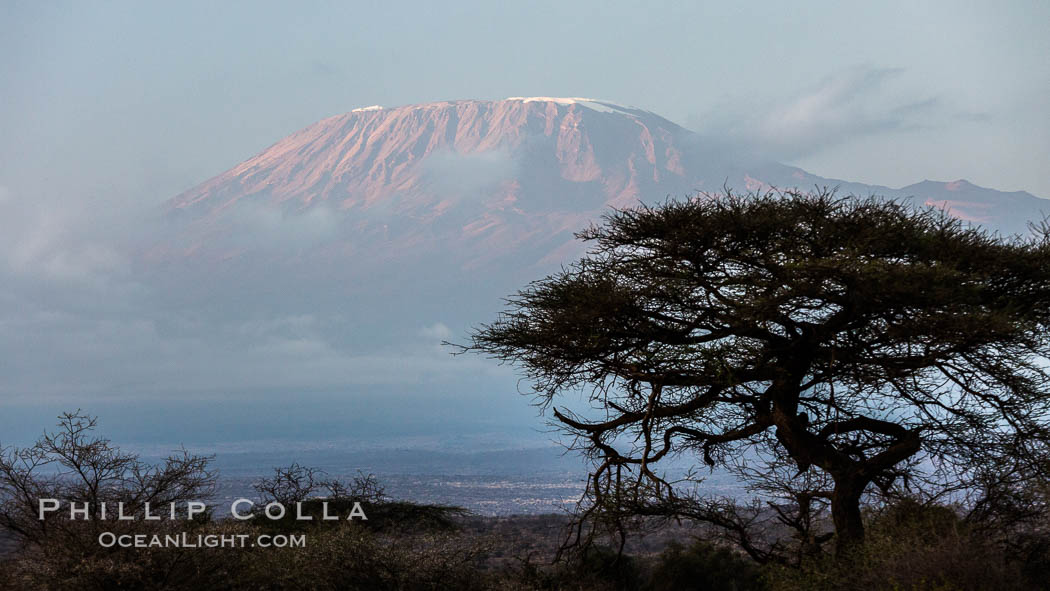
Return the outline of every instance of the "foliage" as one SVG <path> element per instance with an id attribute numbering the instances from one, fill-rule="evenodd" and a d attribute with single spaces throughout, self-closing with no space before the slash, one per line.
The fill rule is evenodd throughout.
<path id="1" fill-rule="evenodd" d="M 287 505 L 283 520 L 256 519 L 249 521 L 202 519 L 186 520 L 184 502 L 208 500 L 217 475 L 208 469 L 210 458 L 181 453 L 154 467 L 115 447 L 109 440 L 92 435 L 97 420 L 79 412 L 62 414 L 59 431 L 46 434 L 30 449 L 5 448 L 0 458 L 0 528 L 20 541 L 15 555 L 0 558 L 0 588 L 53 590 L 124 589 L 481 589 L 485 578 L 476 576 L 483 543 L 452 538 L 455 520 L 466 513 L 458 507 L 432 506 L 389 499 L 374 476 L 362 474 L 348 481 L 332 479 L 318 469 L 292 464 L 255 484 L 262 501 L 257 509 L 272 501 Z M 254 548 L 250 543 L 244 547 L 106 547 L 98 541 L 100 532 L 151 537 L 186 534 L 192 542 L 200 536 L 241 536 L 254 541 L 259 535 L 306 534 L 306 547 Z M 305 514 L 320 517 L 322 501 L 330 503 L 330 513 L 345 517 L 335 521 L 296 521 L 294 504 L 303 502 Z M 179 519 L 143 520 L 146 502 L 157 508 L 175 502 Z M 38 498 L 60 499 L 64 510 L 49 514 L 46 520 L 37 519 Z M 68 502 L 89 502 L 91 519 L 69 519 Z M 355 502 L 364 503 L 369 521 L 345 521 Z M 117 502 L 125 503 L 125 514 L 137 517 L 129 521 L 114 520 L 112 513 Z M 108 519 L 100 519 L 101 502 L 108 503 Z"/>
<path id="2" fill-rule="evenodd" d="M 82 540 L 86 546 L 95 546 L 94 537 L 99 533 L 100 515 L 104 503 L 111 513 L 123 502 L 125 515 L 141 516 L 148 502 L 155 510 L 175 504 L 179 512 L 185 512 L 185 502 L 209 498 L 217 476 L 209 467 L 212 457 L 194 455 L 182 450 L 157 465 L 146 464 L 138 456 L 118 450 L 108 439 L 93 436 L 98 419 L 78 411 L 61 414 L 58 431 L 45 433 L 35 444 L 27 448 L 0 447 L 0 528 L 14 534 L 22 544 L 42 544 L 61 536 Z M 38 519 L 40 498 L 58 499 L 65 503 L 88 504 L 91 520 L 78 522 L 68 520 L 68 511 L 51 513 L 43 520 Z"/>
<path id="3" fill-rule="evenodd" d="M 897 591 L 1014 591 L 1044 588 L 1045 580 L 1025 576 L 1023 563 L 1004 546 L 986 537 L 949 507 L 938 505 L 925 505 L 914 500 L 904 500 L 872 516 L 865 542 L 852 549 L 848 560 L 823 557 L 803 563 L 799 569 L 773 565 L 766 570 L 772 591 L 840 591 L 859 589 Z"/>
<path id="4" fill-rule="evenodd" d="M 352 514 L 357 503 L 367 519 L 360 520 L 360 525 L 372 530 L 386 532 L 455 530 L 458 526 L 455 520 L 470 514 L 465 509 L 455 506 L 423 504 L 389 498 L 374 475 L 360 473 L 348 481 L 332 478 L 322 470 L 294 463 L 286 467 L 274 468 L 273 476 L 261 479 L 253 485 L 263 500 L 254 507 L 257 516 L 263 514 L 266 505 L 273 502 L 282 504 L 287 509 L 283 518 L 277 520 L 269 519 L 259 520 L 264 527 L 286 531 L 302 530 L 317 526 L 335 526 L 339 520 L 322 520 L 327 506 L 327 514 L 345 517 Z M 297 520 L 299 512 L 310 520 Z"/>
<path id="5" fill-rule="evenodd" d="M 839 551 L 863 541 L 862 499 L 873 494 L 889 499 L 920 492 L 937 497 L 974 491 L 985 467 L 1014 464 L 1027 479 L 1045 479 L 1050 417 L 1047 364 L 1050 341 L 1050 235 L 1006 238 L 966 225 L 943 212 L 891 200 L 840 198 L 825 190 L 814 196 L 798 193 L 709 196 L 617 211 L 577 236 L 593 244 L 589 255 L 557 274 L 529 285 L 508 301 L 508 308 L 494 323 L 480 326 L 465 349 L 519 365 L 545 406 L 576 389 L 589 393 L 590 410 L 553 409 L 553 417 L 595 463 L 580 518 L 618 520 L 636 515 L 684 516 L 715 523 L 746 537 L 753 516 L 725 515 L 720 502 L 685 494 L 656 470 L 662 459 L 688 453 L 709 466 L 721 466 L 761 481 L 772 473 L 781 493 L 782 523 L 804 530 L 813 513 L 829 509 Z M 799 530 L 800 545 L 815 553 L 830 536 Z M 755 559 L 785 561 L 791 556 L 754 547 Z M 745 458 L 764 459 L 769 468 L 738 470 Z"/>
<path id="6" fill-rule="evenodd" d="M 674 543 L 661 553 L 646 588 L 650 591 L 759 591 L 764 588 L 761 569 L 753 561 L 741 556 L 727 548 L 702 541 L 697 541 L 688 547 Z"/>

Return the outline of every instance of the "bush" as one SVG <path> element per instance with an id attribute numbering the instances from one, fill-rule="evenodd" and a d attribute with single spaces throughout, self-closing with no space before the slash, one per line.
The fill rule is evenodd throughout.
<path id="1" fill-rule="evenodd" d="M 319 530 L 312 534 L 307 547 L 276 549 L 250 556 L 239 570 L 236 588 L 250 589 L 380 591 L 386 590 L 421 591 L 456 589 L 467 591 L 488 589 L 487 579 L 479 574 L 479 564 L 484 548 L 446 535 L 436 534 L 390 537 L 380 536 L 355 523 L 348 523 L 338 527 Z"/>
<path id="2" fill-rule="evenodd" d="M 974 531 L 950 508 L 904 500 L 871 519 L 864 543 L 845 557 L 827 557 L 809 562 L 798 569 L 767 567 L 767 580 L 772 591 L 837 591 L 841 590 L 890 591 L 1013 591 L 1037 588 L 1023 577 L 1021 563 L 996 543 Z"/>
<path id="3" fill-rule="evenodd" d="M 274 468 L 274 476 L 260 480 L 253 485 L 263 500 L 253 508 L 257 518 L 262 516 L 269 502 L 281 503 L 286 509 L 284 517 L 277 520 L 266 518 L 256 519 L 256 524 L 269 530 L 288 531 L 311 531 L 321 527 L 335 527 L 358 510 L 364 513 L 365 519 L 353 518 L 361 526 L 377 532 L 394 533 L 413 533 L 437 531 L 452 531 L 459 528 L 456 519 L 467 516 L 469 512 L 461 507 L 441 505 L 431 505 L 390 499 L 374 475 L 361 473 L 347 482 L 331 478 L 322 470 L 293 463 L 291 466 Z M 341 517 L 336 520 L 323 520 L 326 505 L 328 515 Z M 299 513 L 311 520 L 297 520 Z"/>
<path id="4" fill-rule="evenodd" d="M 764 585 L 760 568 L 751 560 L 738 554 L 727 548 L 702 541 L 696 541 L 693 545 L 686 547 L 674 541 L 660 555 L 650 577 L 650 581 L 646 588 L 651 591 L 739 591 L 764 589 Z"/>

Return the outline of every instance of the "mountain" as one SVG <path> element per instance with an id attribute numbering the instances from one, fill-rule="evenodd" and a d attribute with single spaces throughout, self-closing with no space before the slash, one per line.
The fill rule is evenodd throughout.
<path id="1" fill-rule="evenodd" d="M 927 204 L 946 208 L 960 218 L 975 222 L 1010 233 L 1017 232 L 1024 232 L 1029 222 L 1041 220 L 1050 214 L 1050 201 L 1038 198 L 1024 191 L 1003 192 L 974 185 L 965 180 L 959 180 L 944 183 L 926 180 L 900 189 L 900 193 L 922 197 Z"/>
<path id="2" fill-rule="evenodd" d="M 278 225 L 314 217 L 325 220 L 328 240 L 307 242 L 315 254 L 382 262 L 414 253 L 422 255 L 440 252 L 466 267 L 490 264 L 513 254 L 539 266 L 563 261 L 579 251 L 571 236 L 610 209 L 722 189 L 725 185 L 738 191 L 783 188 L 839 187 L 842 193 L 912 198 L 949 209 L 954 215 L 1010 233 L 1024 231 L 1027 220 L 1041 218 L 1050 203 L 1025 192 L 1005 193 L 979 187 L 962 180 L 946 183 L 926 181 L 900 189 L 854 183 L 815 176 L 803 170 L 729 150 L 652 112 L 604 101 L 578 98 L 517 97 L 499 101 L 449 101 L 389 108 L 372 106 L 324 119 L 285 138 L 232 169 L 170 200 L 171 217 L 187 221 L 190 229 L 180 246 L 185 252 L 208 253 L 227 259 L 247 256 L 254 243 L 229 239 L 231 235 L 250 233 L 250 222 L 279 211 Z"/>

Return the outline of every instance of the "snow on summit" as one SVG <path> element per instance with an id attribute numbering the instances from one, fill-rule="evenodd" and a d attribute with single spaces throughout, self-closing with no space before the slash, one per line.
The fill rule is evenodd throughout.
<path id="1" fill-rule="evenodd" d="M 610 207 L 632 207 L 640 201 L 692 195 L 699 191 L 717 192 L 725 186 L 746 189 L 839 186 L 844 193 L 885 195 L 947 205 L 955 216 L 992 225 L 1006 232 L 1025 231 L 1028 219 L 1039 219 L 1047 203 L 1026 193 L 1002 193 L 960 182 L 918 184 L 897 190 L 827 179 L 755 155 L 721 150 L 719 145 L 649 111 L 594 98 L 533 96 L 496 100 L 456 100 L 390 107 L 372 105 L 321 120 L 292 134 L 235 167 L 175 197 L 168 204 L 187 218 L 206 224 L 237 226 L 234 207 L 277 207 L 304 213 L 319 205 L 346 216 L 346 224 L 354 224 L 357 249 L 395 241 L 399 250 L 412 244 L 438 251 L 455 247 L 480 253 L 509 252 L 522 245 L 550 252 L 574 242 L 570 234 L 601 216 Z M 392 238 L 386 222 L 397 219 L 401 239 Z"/>
<path id="2" fill-rule="evenodd" d="M 538 96 L 536 97 L 509 97 L 503 100 L 510 101 L 520 101 L 525 103 L 534 102 L 549 102 L 564 105 L 576 104 L 600 112 L 622 112 L 643 111 L 639 108 L 622 105 L 609 101 L 598 99 L 579 97 L 546 97 Z"/>
<path id="3" fill-rule="evenodd" d="M 596 101 L 596 99 L 577 97 L 509 97 L 504 100 L 513 100 L 525 102 L 552 102 L 560 104 L 572 104 L 582 102 L 605 102 L 603 101 Z"/>

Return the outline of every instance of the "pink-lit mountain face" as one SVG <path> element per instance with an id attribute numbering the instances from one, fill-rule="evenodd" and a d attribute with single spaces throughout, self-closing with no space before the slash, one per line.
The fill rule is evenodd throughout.
<path id="1" fill-rule="evenodd" d="M 825 179 L 795 168 L 730 151 L 651 112 L 597 100 L 535 97 L 488 101 L 452 101 L 392 108 L 368 107 L 325 119 L 293 134 L 232 169 L 174 198 L 169 204 L 174 217 L 190 223 L 179 250 L 237 258 L 258 243 L 231 238 L 231 234 L 252 233 L 253 223 L 263 219 L 269 227 L 287 225 L 309 234 L 316 224 L 320 239 L 294 243 L 300 256 L 305 243 L 317 254 L 387 260 L 409 253 L 447 253 L 465 268 L 493 262 L 508 254 L 524 255 L 526 265 L 564 262 L 580 251 L 571 234 L 599 219 L 610 208 L 722 190 L 724 185 L 738 191 L 796 187 L 839 186 L 842 193 L 906 197 L 948 208 L 955 215 L 1008 232 L 1022 231 L 1027 220 L 1040 219 L 1050 203 L 1026 193 L 1002 193 L 958 181 L 951 183 L 924 182 L 898 190 Z"/>

